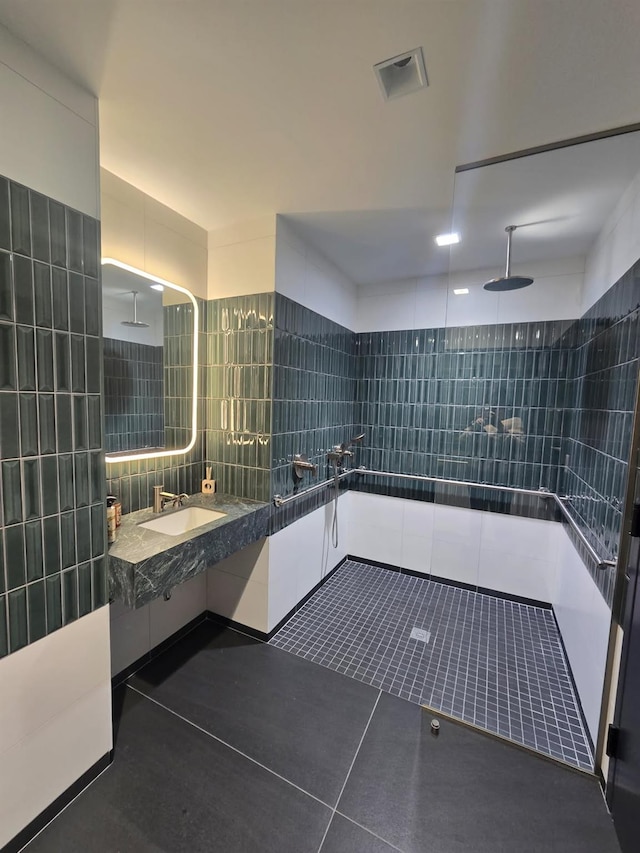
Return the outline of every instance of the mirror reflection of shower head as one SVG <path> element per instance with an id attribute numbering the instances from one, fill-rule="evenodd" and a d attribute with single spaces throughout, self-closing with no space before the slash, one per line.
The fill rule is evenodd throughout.
<path id="1" fill-rule="evenodd" d="M 533 278 L 522 276 L 512 276 L 510 271 L 511 267 L 511 242 L 513 233 L 518 226 L 510 225 L 505 228 L 507 235 L 507 241 L 506 264 L 505 276 L 493 279 L 484 284 L 484 289 L 491 292 L 503 292 L 521 289 L 530 285 L 533 283 Z"/>
<path id="2" fill-rule="evenodd" d="M 131 291 L 133 298 L 133 319 L 121 321 L 121 324 L 128 327 L 145 328 L 149 327 L 148 323 L 141 321 L 137 320 L 137 301 L 138 291 Z"/>

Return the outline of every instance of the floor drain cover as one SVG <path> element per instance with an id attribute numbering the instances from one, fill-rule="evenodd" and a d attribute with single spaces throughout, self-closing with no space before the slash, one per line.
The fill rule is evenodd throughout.
<path id="1" fill-rule="evenodd" d="M 431 637 L 431 632 L 426 631 L 426 630 L 414 627 L 411 631 L 410 637 L 413 639 L 427 643 L 428 643 Z"/>

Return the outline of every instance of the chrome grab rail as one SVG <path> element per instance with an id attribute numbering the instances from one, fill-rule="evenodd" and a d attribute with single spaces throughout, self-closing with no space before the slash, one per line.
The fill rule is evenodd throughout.
<path id="1" fill-rule="evenodd" d="M 566 498 L 562 498 L 555 493 L 544 489 L 536 490 L 458 480 L 453 480 L 422 475 L 418 475 L 376 471 L 363 467 L 347 469 L 338 476 L 340 480 L 352 474 L 356 474 L 433 483 L 446 486 L 457 486 L 531 496 L 540 498 L 553 499 L 563 516 L 593 560 L 599 569 L 613 568 L 617 565 L 616 561 L 601 558 L 587 539 L 573 518 L 566 506 Z M 285 497 L 274 495 L 273 502 L 276 507 L 281 507 L 298 499 L 324 489 L 334 483 L 335 478 L 331 477 L 313 486 Z"/>
<path id="2" fill-rule="evenodd" d="M 618 561 L 605 559 L 601 558 L 586 538 L 569 512 L 565 502 L 567 499 L 554 494 L 555 501 L 562 514 L 583 544 L 596 564 L 598 568 L 615 568 Z"/>
<path id="3" fill-rule="evenodd" d="M 422 481 L 445 485 L 454 486 L 475 487 L 497 491 L 529 495 L 539 497 L 546 497 L 550 498 L 555 497 L 553 493 L 547 490 L 531 490 L 514 487 L 502 486 L 490 484 L 474 483 L 469 481 L 453 480 L 422 475 L 402 474 L 398 474 L 390 472 L 380 472 L 361 467 L 353 470 L 357 473 L 367 475 Z"/>
<path id="4" fill-rule="evenodd" d="M 329 486 L 334 484 L 334 476 L 310 487 L 285 497 L 278 494 L 273 496 L 273 502 L 276 507 L 281 507 L 300 498 L 304 497 L 321 490 Z M 338 479 L 342 479 L 355 472 L 356 469 L 348 469 L 338 475 Z"/>
<path id="5" fill-rule="evenodd" d="M 423 475 L 410 475 L 375 471 L 362 467 L 354 470 L 358 473 L 365 475 L 423 481 L 445 485 L 470 487 L 553 499 L 568 523 L 586 549 L 598 568 L 603 569 L 617 566 L 616 561 L 601 558 L 587 539 L 568 510 L 564 499 L 554 493 L 547 490 L 532 490 L 514 487 L 503 486 L 465 481 L 431 477 Z"/>

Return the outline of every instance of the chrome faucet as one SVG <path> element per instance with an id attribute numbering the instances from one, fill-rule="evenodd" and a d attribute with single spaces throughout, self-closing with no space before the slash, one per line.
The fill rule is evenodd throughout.
<path id="1" fill-rule="evenodd" d="M 353 457 L 353 452 L 351 449 L 354 443 L 362 441 L 365 436 L 364 432 L 359 435 L 352 438 L 347 442 L 343 442 L 339 445 L 335 445 L 327 454 L 328 461 L 334 463 L 334 465 L 340 464 L 341 465 L 346 457 Z"/>
<path id="2" fill-rule="evenodd" d="M 189 496 L 185 493 L 175 494 L 163 491 L 164 485 L 154 486 L 153 501 L 153 513 L 159 513 L 163 511 L 167 503 L 171 502 L 174 508 L 177 506 L 182 506 L 185 500 L 187 500 Z"/>

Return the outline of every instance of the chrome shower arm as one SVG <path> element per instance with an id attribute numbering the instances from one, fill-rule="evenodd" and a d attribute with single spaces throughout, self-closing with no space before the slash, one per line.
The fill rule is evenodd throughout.
<path id="1" fill-rule="evenodd" d="M 517 226 L 511 225 L 505 228 L 507 235 L 506 263 L 505 278 L 509 278 L 511 273 L 511 249 L 512 233 L 516 230 Z"/>

